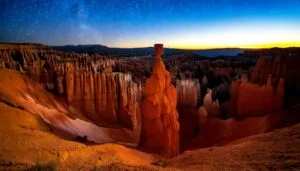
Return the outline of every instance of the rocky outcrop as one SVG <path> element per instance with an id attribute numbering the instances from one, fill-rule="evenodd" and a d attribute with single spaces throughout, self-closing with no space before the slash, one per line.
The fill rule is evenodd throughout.
<path id="1" fill-rule="evenodd" d="M 67 62 L 71 64 L 75 70 L 85 71 L 102 72 L 112 72 L 112 68 L 118 60 L 117 58 L 108 58 L 104 56 L 100 55 L 92 55 L 72 53 L 68 52 L 68 53 L 57 51 L 55 51 L 47 46 L 41 45 L 8 45 L 4 44 L 0 46 L 0 67 L 5 68 L 14 69 L 29 76 L 32 79 L 38 82 L 45 88 L 49 90 L 56 90 L 60 94 L 64 93 L 60 86 L 62 81 L 60 77 L 65 75 L 66 69 L 64 66 Z"/>
<path id="2" fill-rule="evenodd" d="M 229 117 L 236 117 L 237 115 L 237 101 L 239 94 L 240 85 L 240 81 L 234 81 L 231 83 L 230 94 L 230 98 L 228 111 Z"/>
<path id="3" fill-rule="evenodd" d="M 207 93 L 204 98 L 203 105 L 203 106 L 206 110 L 208 114 L 208 116 L 213 116 L 217 117 L 220 116 L 221 112 L 220 105 L 218 99 L 214 101 L 212 98 L 212 90 L 210 89 L 208 89 Z"/>
<path id="4" fill-rule="evenodd" d="M 176 83 L 177 97 L 177 103 L 178 107 L 183 108 L 196 108 L 198 100 L 200 100 L 200 85 L 198 80 L 190 80 L 192 79 L 184 80 L 180 80 L 178 79 Z"/>
<path id="5" fill-rule="evenodd" d="M 280 111 L 283 107 L 284 87 L 284 80 L 285 79 L 281 78 L 276 86 L 272 82 L 272 76 L 269 74 L 267 84 L 261 86 L 259 85 L 248 82 L 247 79 L 243 79 L 240 81 L 236 81 L 232 82 L 231 86 L 230 95 L 231 93 L 231 98 L 229 102 L 229 114 L 234 117 L 241 118 L 256 116 L 259 116 Z"/>
<path id="6" fill-rule="evenodd" d="M 272 59 L 267 59 L 263 57 L 260 57 L 258 60 L 256 65 L 252 72 L 251 77 L 251 82 L 262 85 L 263 84 L 265 84 L 269 74 L 272 74 L 273 63 Z"/>
<path id="7" fill-rule="evenodd" d="M 66 74 L 65 78 L 66 82 L 65 86 L 66 92 L 67 100 L 72 107 L 78 108 L 90 118 L 96 120 L 104 120 L 108 123 L 116 123 L 120 121 L 128 127 L 132 128 L 134 125 L 136 119 L 136 115 L 140 115 L 140 104 L 142 93 L 142 89 L 141 85 L 133 82 L 130 74 L 120 73 L 113 73 L 87 72 L 75 70 L 72 65 L 66 64 Z"/>
<path id="8" fill-rule="evenodd" d="M 199 120 L 198 122 L 200 129 L 204 127 L 206 123 L 208 118 L 207 119 L 208 115 L 207 111 L 203 106 L 199 108 L 198 111 L 198 120 Z"/>
<path id="9" fill-rule="evenodd" d="M 139 144 L 141 128 L 141 116 L 137 113 L 129 113 L 132 118 L 132 124 L 134 125 L 132 129 L 127 128 L 109 127 L 96 125 L 97 120 L 91 121 L 87 121 L 80 118 L 86 113 L 76 113 L 71 111 L 63 101 L 47 91 L 39 84 L 37 84 L 32 80 L 16 71 L 5 69 L 0 69 L 0 75 L 2 79 L 0 79 L 0 101 L 9 105 L 14 108 L 20 109 L 32 114 L 40 116 L 44 121 L 50 125 L 53 130 L 56 134 L 65 138 L 70 138 L 74 139 L 77 137 L 82 137 L 83 139 L 97 143 L 117 143 L 135 146 Z"/>
<path id="10" fill-rule="evenodd" d="M 61 97 L 65 98 L 71 111 L 78 111 L 85 114 L 82 118 L 88 121 L 92 120 L 98 125 L 113 126 L 115 125 L 132 129 L 136 126 L 137 115 L 140 115 L 140 105 L 142 93 L 142 89 L 141 85 L 133 82 L 130 74 L 120 73 L 113 73 L 112 68 L 118 60 L 117 58 L 110 58 L 100 55 L 93 55 L 70 53 L 55 51 L 46 46 L 40 45 L 0 45 L 0 58 L 5 67 L 17 70 L 21 70 L 33 80 L 39 83 L 48 90 L 54 91 Z"/>
<path id="11" fill-rule="evenodd" d="M 254 68 L 251 75 L 251 82 L 257 84 L 262 85 L 266 84 L 268 80 L 268 76 L 271 75 L 271 80 L 273 84 L 277 85 L 280 79 L 280 78 L 284 78 L 285 86 L 285 93 L 291 95 L 291 96 L 300 94 L 299 87 L 300 89 L 300 80 L 299 82 L 300 74 L 299 70 L 300 60 L 299 56 L 300 54 L 299 49 L 287 48 L 289 49 L 275 49 L 260 51 L 259 54 L 260 56 L 255 67 Z"/>
<path id="12" fill-rule="evenodd" d="M 263 86 L 261 86 L 245 82 L 241 82 L 239 89 L 237 101 L 237 114 L 242 117 L 256 116 L 271 113 L 273 113 L 282 109 L 283 107 L 283 91 L 284 93 L 283 86 L 283 79 L 280 80 L 280 84 L 278 86 L 276 90 L 271 81 L 271 76 L 269 76 L 267 84 Z"/>
<path id="13" fill-rule="evenodd" d="M 142 105 L 142 127 L 143 139 L 142 146 L 143 148 L 152 152 L 156 152 L 168 157 L 176 156 L 179 152 L 179 130 L 178 113 L 176 107 L 177 102 L 176 91 L 175 87 L 171 83 L 171 77 L 169 73 L 165 68 L 164 64 L 161 58 L 163 51 L 163 45 L 159 44 L 155 45 L 156 56 L 156 60 L 151 77 L 147 79 L 145 88 L 144 93 L 144 99 Z"/>

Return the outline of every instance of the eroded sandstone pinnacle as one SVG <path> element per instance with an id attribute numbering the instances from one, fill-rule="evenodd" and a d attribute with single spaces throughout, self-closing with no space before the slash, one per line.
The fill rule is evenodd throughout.
<path id="1" fill-rule="evenodd" d="M 172 157 L 178 155 L 179 151 L 179 130 L 178 113 L 176 108 L 177 100 L 176 88 L 172 85 L 170 73 L 166 69 L 161 57 L 163 53 L 163 44 L 155 44 L 154 46 L 155 48 L 156 60 L 151 77 L 147 79 L 144 94 L 144 99 L 142 104 L 143 136 L 144 140 L 142 146 L 145 149 L 153 152 L 157 152 L 167 157 Z"/>

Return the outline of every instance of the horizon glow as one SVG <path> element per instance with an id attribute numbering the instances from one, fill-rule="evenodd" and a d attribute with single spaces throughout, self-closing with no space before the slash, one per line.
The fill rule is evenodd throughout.
<path id="1" fill-rule="evenodd" d="M 33 43 L 40 43 L 50 45 L 85 44 L 100 44 L 112 47 L 121 47 L 125 48 L 138 47 L 148 47 L 156 43 L 163 43 L 166 47 L 184 49 L 236 48 L 258 48 L 281 47 L 300 47 L 300 0 L 289 0 L 285 1 L 277 0 L 254 0 L 250 2 L 235 0 L 208 0 L 204 1 L 196 0 L 192 1 L 164 0 L 160 1 L 148 0 L 133 1 L 107 0 L 54 0 L 50 1 L 38 0 L 4 0 L 0 5 L 0 42 Z"/>

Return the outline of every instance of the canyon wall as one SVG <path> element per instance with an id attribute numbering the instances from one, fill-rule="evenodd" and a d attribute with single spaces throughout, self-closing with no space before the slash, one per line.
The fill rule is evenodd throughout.
<path id="1" fill-rule="evenodd" d="M 44 89 L 40 84 L 37 84 L 28 77 L 13 70 L 5 69 L 0 69 L 0 101 L 16 109 L 28 112 L 28 114 L 37 115 L 41 117 L 44 121 L 51 126 L 51 132 L 56 133 L 56 135 L 69 140 L 77 141 L 79 137 L 83 141 L 88 141 L 96 143 L 115 143 L 124 144 L 136 147 L 139 143 L 141 130 L 141 116 L 137 114 L 132 122 L 133 122 L 134 126 L 132 129 L 126 128 L 108 127 L 96 125 L 96 122 L 83 120 L 81 114 L 71 112 L 65 102 Z M 26 118 L 31 116 L 23 116 Z M 29 127 L 33 132 L 32 128 Z"/>
<path id="2" fill-rule="evenodd" d="M 0 52 L 0 60 L 3 67 L 17 70 L 24 74 L 28 75 L 31 79 L 39 83 L 45 88 L 64 98 L 69 106 L 71 112 L 84 113 L 82 118 L 88 121 L 93 120 L 97 125 L 112 126 L 112 125 L 130 128 L 131 130 L 137 123 L 137 118 L 140 113 L 140 105 L 142 97 L 142 86 L 132 81 L 131 75 L 124 73 L 116 73 L 112 72 L 112 68 L 117 62 L 119 58 L 111 58 L 100 55 L 93 55 L 70 53 L 55 51 L 46 46 L 40 45 L 1 45 Z"/>
<path id="3" fill-rule="evenodd" d="M 277 88 L 272 84 L 271 80 L 271 76 L 269 76 L 267 84 L 262 86 L 256 85 L 251 83 L 243 82 L 240 84 L 238 96 L 237 101 L 237 111 L 238 115 L 243 117 L 267 114 L 276 112 L 282 109 L 283 107 L 283 100 L 284 92 L 283 88 L 284 81 L 282 77 L 279 82 Z"/>
<path id="4" fill-rule="evenodd" d="M 253 69 L 249 80 L 247 76 L 243 75 L 241 81 L 234 81 L 231 85 L 231 89 L 230 112 L 233 116 L 242 117 L 261 115 L 269 113 L 273 113 L 286 107 L 289 107 L 299 103 L 298 97 L 300 93 L 299 67 L 300 63 L 299 54 L 300 56 L 299 50 L 295 48 L 279 49 L 270 49 L 246 52 L 244 54 L 252 57 L 259 56 L 257 63 Z"/>
<path id="5" fill-rule="evenodd" d="M 73 66 L 66 64 L 67 71 L 65 77 L 66 83 L 64 88 L 66 91 L 67 100 L 72 107 L 78 108 L 90 118 L 96 120 L 103 120 L 109 123 L 116 123 L 120 121 L 127 127 L 133 128 L 136 119 L 136 115 L 140 115 L 140 104 L 142 97 L 142 88 L 141 84 L 134 83 L 130 74 L 122 73 L 112 73 L 89 72 L 74 70 Z"/>
<path id="6" fill-rule="evenodd" d="M 56 91 L 63 94 L 61 87 L 58 87 L 57 83 L 58 84 L 62 81 L 60 76 L 64 76 L 66 71 L 64 65 L 67 63 L 71 63 L 77 70 L 81 70 L 85 71 L 89 70 L 105 72 L 111 72 L 113 67 L 118 60 L 117 58 L 110 58 L 100 55 L 92 55 L 72 53 L 71 52 L 67 53 L 58 51 L 55 51 L 47 46 L 41 45 L 4 45 L 6 44 L 0 46 L 0 67 L 5 68 L 14 69 L 19 71 L 27 75 L 32 79 L 38 82 L 45 88 L 52 91 Z"/>
<path id="7" fill-rule="evenodd" d="M 229 110 L 230 115 L 234 117 L 241 118 L 256 116 L 260 116 L 272 113 L 277 112 L 283 109 L 284 89 L 284 80 L 285 79 L 281 78 L 276 86 L 272 81 L 272 76 L 269 74 L 267 84 L 263 85 L 254 84 L 247 81 L 247 78 L 244 78 L 240 81 L 236 81 L 232 82 L 231 87 L 231 98 L 229 104 L 230 105 Z"/>
<path id="8" fill-rule="evenodd" d="M 257 62 L 257 65 L 255 66 L 251 75 L 251 82 L 254 83 L 261 85 L 266 84 L 268 80 L 268 76 L 271 75 L 271 80 L 273 84 L 277 85 L 280 79 L 280 78 L 284 78 L 285 86 L 286 91 L 292 94 L 296 91 L 299 93 L 300 84 L 300 80 L 298 79 L 300 78 L 299 65 L 300 65 L 299 52 L 295 52 L 291 50 L 287 49 L 286 51 L 273 52 L 272 51 L 266 54 L 272 53 L 272 55 L 268 55 L 267 57 L 261 56 L 259 58 Z"/>

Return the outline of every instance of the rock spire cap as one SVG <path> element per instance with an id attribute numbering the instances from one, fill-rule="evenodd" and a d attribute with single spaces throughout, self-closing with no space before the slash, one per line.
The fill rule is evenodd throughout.
<path id="1" fill-rule="evenodd" d="M 162 57 L 163 53 L 163 44 L 154 44 L 155 52 L 156 59 L 158 59 Z"/>

